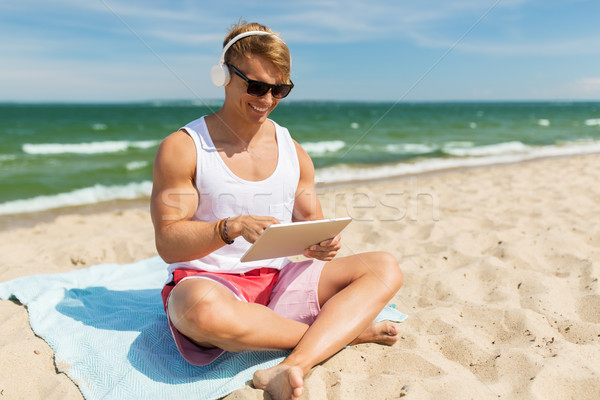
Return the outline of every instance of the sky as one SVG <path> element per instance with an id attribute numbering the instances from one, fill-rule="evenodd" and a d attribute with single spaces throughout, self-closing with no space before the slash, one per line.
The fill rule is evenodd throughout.
<path id="1" fill-rule="evenodd" d="M 223 98 L 224 91 L 210 83 L 210 67 L 218 62 L 224 37 L 231 25 L 241 20 L 263 23 L 280 34 L 292 52 L 292 79 L 296 86 L 289 98 L 297 100 L 408 101 L 600 100 L 600 2 L 596 0 L 303 0 L 295 1 L 267 0 L 259 2 L 228 0 L 210 1 L 176 0 L 21 0 L 0 2 L 0 102 L 127 102 L 190 99 L 201 103 Z"/>

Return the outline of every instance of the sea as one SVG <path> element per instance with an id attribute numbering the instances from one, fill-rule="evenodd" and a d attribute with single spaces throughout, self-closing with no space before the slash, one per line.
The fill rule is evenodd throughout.
<path id="1" fill-rule="evenodd" d="M 355 181 L 381 179 L 458 168 L 517 162 L 536 158 L 600 152 L 600 102 L 451 102 L 385 103 L 289 101 L 281 103 L 270 117 L 290 130 L 291 135 L 310 153 L 316 168 L 316 180 L 320 186 Z M 220 102 L 201 103 L 190 101 L 156 102 L 108 104 L 0 104 L 0 215 L 18 215 L 125 200 L 146 200 L 151 192 L 153 158 L 162 139 L 194 119 L 215 111 L 220 107 Z"/>

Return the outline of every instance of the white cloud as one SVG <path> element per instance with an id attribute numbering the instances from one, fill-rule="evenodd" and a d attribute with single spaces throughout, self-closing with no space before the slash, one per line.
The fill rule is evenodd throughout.
<path id="1" fill-rule="evenodd" d="M 584 95 L 595 96 L 596 98 L 600 97 L 600 77 L 586 77 L 588 78 L 583 78 L 576 80 L 572 86 L 573 91 L 580 94 Z"/>
<path id="2" fill-rule="evenodd" d="M 500 56 L 561 56 L 591 54 L 600 54 L 600 37 L 587 36 L 575 39 L 556 40 L 540 42 L 538 41 L 526 41 L 528 42 L 494 39 L 485 41 L 467 36 L 463 41 L 439 39 L 423 35 L 413 34 L 413 37 L 420 46 L 435 48 L 450 48 L 455 46 L 455 50 L 470 53 Z"/>
<path id="3" fill-rule="evenodd" d="M 169 58 L 166 65 L 150 56 L 124 62 L 107 62 L 100 64 L 94 61 L 78 60 L 34 60 L 26 58 L 14 60 L 8 65 L 4 65 L 0 83 L 3 90 L 0 94 L 0 101 L 27 101 L 33 99 L 40 101 L 131 101 L 153 99 L 179 99 L 194 98 L 203 100 L 218 97 L 220 93 L 209 81 L 209 68 L 214 62 L 214 58 L 189 55 L 179 55 Z"/>
<path id="4" fill-rule="evenodd" d="M 103 29 L 120 29 L 121 35 L 131 34 L 129 27 L 142 38 L 155 38 L 171 43 L 194 46 L 205 43 L 220 43 L 228 26 L 242 16 L 249 19 L 256 15 L 264 22 L 281 32 L 286 41 L 298 43 L 347 43 L 380 40 L 392 41 L 405 38 L 422 47 L 448 49 L 478 20 L 478 25 L 461 43 L 457 50 L 473 53 L 507 55 L 538 54 L 592 54 L 600 51 L 600 31 L 573 37 L 568 31 L 545 35 L 536 40 L 528 38 L 525 26 L 540 23 L 534 19 L 544 17 L 525 10 L 533 2 L 529 0 L 495 0 L 490 1 L 470 0 L 453 1 L 423 0 L 419 2 L 398 1 L 330 0 L 309 0 L 285 2 L 271 0 L 262 2 L 259 6 L 250 5 L 246 2 L 222 0 L 219 6 L 208 6 L 204 3 L 173 1 L 122 2 L 115 0 L 86 1 L 72 0 L 54 0 L 52 4 L 41 1 L 24 0 L 0 7 L 0 11 L 27 13 L 33 6 L 38 11 L 50 10 L 62 14 L 83 17 L 71 19 L 73 24 L 86 24 L 85 18 L 99 18 L 108 23 Z M 585 3 L 574 5 L 585 11 Z"/>
<path id="5" fill-rule="evenodd" d="M 572 7 L 574 15 L 586 16 L 586 10 L 598 3 L 580 0 L 576 3 L 550 0 L 542 4 L 535 0 L 424 0 L 420 1 L 380 0 L 302 0 L 291 2 L 266 0 L 258 4 L 237 0 L 224 0 L 214 3 L 173 0 L 154 0 L 127 2 L 116 0 L 83 1 L 78 0 L 0 2 L 0 35 L 12 39 L 0 43 L 3 66 L 0 97 L 15 98 L 55 98 L 72 96 L 81 99 L 108 98 L 113 93 L 142 97 L 189 97 L 193 96 L 165 68 L 155 55 L 177 68 L 187 81 L 205 82 L 211 65 L 216 62 L 223 37 L 228 27 L 240 18 L 264 23 L 280 33 L 291 47 L 306 45 L 301 49 L 305 58 L 297 61 L 306 80 L 305 93 L 311 97 L 318 91 L 310 87 L 321 75 L 315 72 L 324 66 L 317 64 L 311 69 L 309 63 L 317 63 L 323 52 L 341 43 L 368 46 L 384 43 L 390 50 L 390 60 L 399 59 L 392 49 L 402 47 L 404 57 L 413 57 L 409 65 L 427 69 L 429 55 L 441 54 L 453 47 L 461 36 L 478 21 L 477 25 L 452 51 L 455 63 L 467 62 L 474 68 L 480 65 L 490 66 L 488 55 L 498 57 L 497 69 L 523 62 L 529 69 L 518 70 L 520 75 L 527 76 L 540 69 L 552 71 L 565 66 L 564 60 L 579 60 L 578 55 L 594 55 L 600 53 L 600 29 L 565 20 L 561 15 L 536 15 L 551 7 L 554 11 Z M 561 86 L 562 93 L 577 93 L 581 96 L 598 97 L 598 84 L 594 77 L 574 82 L 574 77 L 555 71 L 557 79 L 539 87 Z M 380 90 L 389 90 L 393 99 L 402 79 L 414 79 L 405 74 L 382 89 L 373 88 L 373 96 L 378 96 Z M 208 85 L 203 87 L 201 95 L 209 98 L 219 96 L 220 92 Z M 454 80 L 473 80 L 467 73 L 448 69 Z M 354 73 L 366 70 L 367 60 L 357 60 Z M 577 29 L 554 29 L 555 22 L 574 25 Z M 595 76 L 583 63 L 579 76 Z M 424 98 L 445 89 L 437 87 L 423 92 Z M 450 86 L 450 97 L 461 97 L 456 88 Z M 539 55 L 550 62 L 541 69 Z M 326 78 L 344 80 L 343 73 Z M 556 98 L 551 92 L 541 97 Z M 442 63 L 436 70 L 441 70 L 446 64 Z M 525 82 L 514 87 L 527 86 Z M 298 95 L 303 89 L 298 85 Z"/>
<path id="6" fill-rule="evenodd" d="M 220 43 L 223 39 L 224 35 L 220 33 L 210 33 L 206 34 L 185 32 L 178 32 L 171 30 L 167 31 L 161 30 L 154 30 L 150 31 L 145 31 L 139 34 L 144 37 L 152 37 L 168 41 L 192 46 L 196 46 L 200 44 L 211 43 L 209 44 Z"/>
<path id="7" fill-rule="evenodd" d="M 549 81 L 545 86 L 539 85 L 529 89 L 530 93 L 534 98 L 549 99 L 581 100 L 596 101 L 600 98 L 600 77 L 585 77 L 579 79 L 563 81 Z"/>
<path id="8" fill-rule="evenodd" d="M 399 36 L 412 38 L 437 33 L 442 34 L 439 27 L 456 18 L 462 18 L 475 22 L 495 4 L 494 9 L 505 8 L 512 8 L 524 2 L 523 0 L 506 0 L 495 3 L 472 0 L 445 2 L 432 0 L 416 2 L 396 1 L 392 2 L 376 1 L 366 2 L 362 0 L 348 0 L 346 1 L 316 1 L 288 2 L 284 8 L 276 9 L 269 19 L 281 22 L 281 26 L 285 26 L 285 36 L 300 42 L 347 42 L 377 39 L 394 40 Z"/>
<path id="9" fill-rule="evenodd" d="M 274 15 L 269 16 L 269 20 L 278 21 L 285 29 L 283 33 L 287 40 L 302 43 L 346 43 L 377 40 L 393 41 L 404 38 L 411 40 L 420 47 L 446 49 L 452 47 L 468 31 L 456 50 L 472 53 L 503 56 L 510 55 L 553 55 L 600 54 L 600 30 L 576 33 L 554 29 L 552 22 L 544 23 L 551 16 L 540 13 L 539 9 L 528 6 L 537 4 L 530 0 L 514 0 L 490 1 L 468 0 L 447 2 L 431 0 L 416 2 L 397 1 L 393 2 L 348 0 L 341 3 L 336 1 L 316 1 L 290 2 L 276 10 Z M 578 7 L 582 15 L 586 14 L 586 5 L 581 1 L 572 7 Z M 564 9 L 556 6 L 552 12 L 559 12 Z M 558 4 L 565 8 L 570 5 Z M 573 20 L 574 27 L 579 21 Z"/>

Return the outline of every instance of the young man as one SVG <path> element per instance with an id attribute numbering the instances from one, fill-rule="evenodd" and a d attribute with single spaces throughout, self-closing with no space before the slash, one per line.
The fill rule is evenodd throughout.
<path id="1" fill-rule="evenodd" d="M 396 259 L 388 253 L 374 252 L 333 259 L 340 248 L 340 236 L 305 249 L 308 261 L 293 263 L 285 258 L 241 263 L 238 259 L 269 225 L 281 222 L 323 219 L 322 210 L 314 187 L 314 168 L 310 157 L 285 129 L 268 119 L 268 115 L 291 90 L 289 50 L 283 41 L 266 27 L 258 24 L 240 24 L 230 31 L 225 40 L 222 61 L 213 77 L 216 84 L 225 86 L 225 102 L 217 112 L 194 121 L 166 138 L 159 147 L 155 161 L 151 208 L 158 252 L 169 265 L 170 279 L 162 292 L 165 308 L 176 344 L 185 359 L 196 365 L 207 365 L 225 351 L 292 349 L 291 353 L 279 366 L 255 372 L 253 382 L 256 387 L 266 390 L 275 399 L 296 399 L 302 394 L 304 377 L 312 367 L 331 356 L 350 343 L 372 342 L 391 345 L 397 341 L 398 329 L 390 322 L 371 322 L 402 285 L 402 275 Z"/>

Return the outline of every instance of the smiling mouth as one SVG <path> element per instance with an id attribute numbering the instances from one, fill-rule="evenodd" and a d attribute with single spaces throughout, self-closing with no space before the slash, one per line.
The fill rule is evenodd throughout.
<path id="1" fill-rule="evenodd" d="M 252 109 L 258 112 L 259 112 L 263 113 L 268 111 L 270 108 L 271 107 L 261 108 L 257 107 L 251 104 L 249 104 Z"/>

